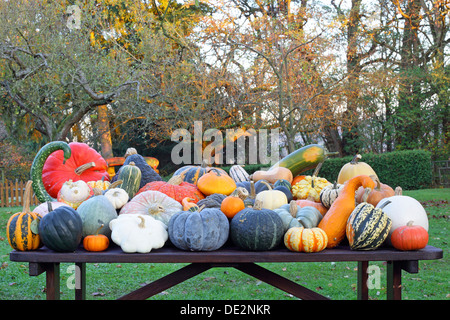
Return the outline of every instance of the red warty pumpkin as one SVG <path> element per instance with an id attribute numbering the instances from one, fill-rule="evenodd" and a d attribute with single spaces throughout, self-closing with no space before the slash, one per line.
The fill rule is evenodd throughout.
<path id="1" fill-rule="evenodd" d="M 199 190 L 196 185 L 186 182 L 184 182 L 181 176 L 173 176 L 168 182 L 162 181 L 156 181 L 150 182 L 140 189 L 136 195 L 145 191 L 153 190 L 154 191 L 158 191 L 163 193 L 181 203 L 184 198 L 188 197 L 192 199 L 191 202 L 196 203 L 200 200 L 205 198 L 203 194 Z"/>
<path id="2" fill-rule="evenodd" d="M 86 182 L 101 180 L 103 176 L 105 181 L 109 181 L 109 175 L 107 171 L 107 164 L 104 158 L 95 150 L 84 143 L 74 142 L 69 143 L 71 151 L 71 157 L 64 162 L 64 155 L 62 150 L 54 151 L 45 161 L 42 173 L 42 180 L 46 190 L 51 197 L 56 198 L 60 189 L 64 182 L 71 180 L 74 181 L 82 180 Z"/>

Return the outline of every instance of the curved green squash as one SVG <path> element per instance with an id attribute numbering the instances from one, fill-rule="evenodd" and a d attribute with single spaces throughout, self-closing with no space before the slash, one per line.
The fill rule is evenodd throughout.
<path id="1" fill-rule="evenodd" d="M 58 150 L 63 150 L 64 154 L 64 161 L 70 158 L 71 154 L 71 150 L 69 145 L 65 142 L 61 141 L 52 141 L 43 146 L 38 152 L 35 157 L 32 164 L 30 172 L 30 178 L 33 182 L 32 186 L 35 194 L 38 200 L 42 203 L 49 201 L 56 201 L 56 199 L 52 198 L 47 192 L 43 183 L 42 178 L 42 173 L 45 161 L 46 161 L 50 154 Z"/>
<path id="2" fill-rule="evenodd" d="M 328 152 L 325 148 L 317 144 L 311 144 L 298 149 L 285 157 L 272 166 L 269 170 L 270 170 L 279 166 L 284 167 L 290 169 L 294 177 L 299 174 L 310 169 L 315 168 L 318 164 L 322 162 L 326 159 L 328 155 L 337 154 Z"/>
<path id="3" fill-rule="evenodd" d="M 122 180 L 122 184 L 118 186 L 125 190 L 128 194 L 130 200 L 134 197 L 139 190 L 142 176 L 141 170 L 136 166 L 134 162 L 130 162 L 128 165 L 124 165 L 120 170 L 118 177 L 118 180 Z"/>

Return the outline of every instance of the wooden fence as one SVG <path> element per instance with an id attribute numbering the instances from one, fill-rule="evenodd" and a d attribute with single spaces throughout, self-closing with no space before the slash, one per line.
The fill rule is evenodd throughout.
<path id="1" fill-rule="evenodd" d="M 435 161 L 431 164 L 433 164 L 433 185 L 438 187 L 442 187 L 449 188 L 450 186 L 450 160 L 446 160 L 442 161 Z"/>
<path id="2" fill-rule="evenodd" d="M 26 182 L 17 180 L 15 181 L 5 181 L 4 183 L 0 183 L 0 207 L 8 207 L 23 206 L 23 196 L 25 189 Z M 30 205 L 33 206 L 41 204 L 33 193 Z"/>

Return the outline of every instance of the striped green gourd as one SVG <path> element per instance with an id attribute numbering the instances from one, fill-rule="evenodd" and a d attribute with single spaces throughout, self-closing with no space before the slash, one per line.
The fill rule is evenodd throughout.
<path id="1" fill-rule="evenodd" d="M 128 165 L 124 165 L 119 171 L 118 180 L 122 180 L 122 184 L 119 187 L 125 190 L 129 194 L 129 199 L 132 199 L 139 190 L 142 174 L 140 169 L 136 166 L 134 162 L 130 162 Z"/>
<path id="2" fill-rule="evenodd" d="M 45 162 L 50 155 L 54 152 L 58 150 L 63 150 L 64 156 L 64 162 L 71 157 L 71 151 L 70 147 L 66 142 L 60 141 L 52 141 L 43 146 L 38 152 L 35 157 L 31 166 L 30 177 L 33 182 L 32 186 L 35 194 L 38 200 L 42 203 L 49 201 L 57 201 L 49 195 L 45 188 L 44 184 L 42 180 L 42 173 Z"/>
<path id="3" fill-rule="evenodd" d="M 381 246 L 388 236 L 392 223 L 391 219 L 382 211 L 382 208 L 376 208 L 372 205 L 366 202 L 362 202 L 355 208 L 349 217 L 346 227 L 346 235 L 352 250 L 373 250 Z"/>
<path id="4" fill-rule="evenodd" d="M 235 182 L 239 182 L 250 181 L 249 175 L 243 167 L 239 165 L 233 165 L 229 170 L 229 174 L 231 177 Z"/>

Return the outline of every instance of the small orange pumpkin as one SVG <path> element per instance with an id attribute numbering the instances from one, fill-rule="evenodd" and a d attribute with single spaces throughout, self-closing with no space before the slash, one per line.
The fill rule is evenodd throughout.
<path id="1" fill-rule="evenodd" d="M 103 223 L 97 230 L 95 234 L 86 236 L 83 240 L 83 244 L 84 248 L 88 251 L 97 252 L 106 250 L 109 246 L 109 238 L 103 234 L 99 234 L 99 232 L 104 225 Z"/>
<path id="2" fill-rule="evenodd" d="M 406 226 L 402 226 L 395 229 L 391 236 L 391 243 L 393 247 L 399 250 L 405 251 L 410 250 L 417 250 L 425 248 L 428 242 L 429 238 L 428 233 L 426 229 L 419 225 L 413 225 L 413 221 L 409 221 Z"/>
<path id="3" fill-rule="evenodd" d="M 222 201 L 221 206 L 221 211 L 229 218 L 233 218 L 237 213 L 245 208 L 244 200 L 248 197 L 248 192 L 245 188 L 241 187 L 239 187 L 235 189 L 232 194 L 228 196 Z"/>
<path id="4" fill-rule="evenodd" d="M 203 194 L 207 196 L 217 193 L 226 195 L 230 195 L 236 188 L 236 184 L 234 180 L 226 173 L 215 169 L 211 169 L 210 171 L 199 178 L 197 182 L 197 187 Z"/>

